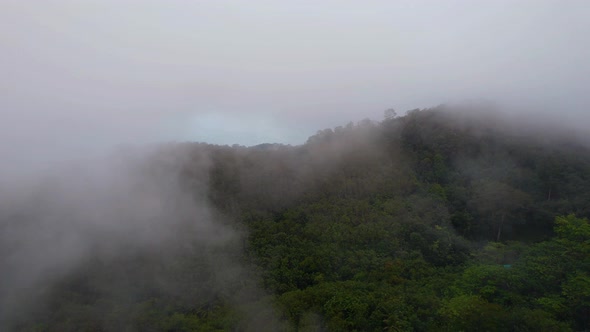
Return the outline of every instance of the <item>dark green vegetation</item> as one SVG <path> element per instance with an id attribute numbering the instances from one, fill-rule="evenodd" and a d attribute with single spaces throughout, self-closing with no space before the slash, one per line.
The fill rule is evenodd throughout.
<path id="1" fill-rule="evenodd" d="M 215 248 L 225 253 L 222 258 L 243 262 L 238 279 L 231 277 L 220 288 L 213 286 L 222 273 L 212 273 L 211 255 L 204 255 L 201 249 L 179 250 L 166 257 L 144 252 L 118 260 L 88 261 L 85 266 L 47 290 L 50 304 L 18 322 L 17 329 L 31 331 L 218 331 L 227 330 L 346 331 L 582 331 L 590 328 L 590 223 L 590 149 L 563 134 L 530 130 L 525 125 L 511 124 L 489 114 L 465 115 L 441 108 L 411 111 L 406 116 L 387 119 L 380 123 L 365 122 L 321 131 L 302 146 L 265 145 L 248 148 L 185 143 L 171 147 L 189 156 L 179 176 L 189 192 L 200 174 L 191 167 L 201 158 L 209 157 L 207 198 L 233 227 L 244 232 L 237 245 Z M 157 274 L 162 283 L 145 282 Z M 120 295 L 109 289 L 126 289 Z"/>

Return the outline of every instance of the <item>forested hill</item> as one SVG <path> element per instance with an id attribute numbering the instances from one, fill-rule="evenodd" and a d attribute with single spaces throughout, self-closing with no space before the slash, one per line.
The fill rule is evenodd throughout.
<path id="1" fill-rule="evenodd" d="M 206 149 L 211 153 L 213 164 L 211 171 L 211 198 L 219 208 L 239 215 L 243 213 L 279 214 L 290 208 L 310 204 L 346 202 L 368 203 L 367 209 L 388 209 L 389 213 L 406 213 L 427 222 L 450 226 L 459 235 L 471 240 L 533 240 L 551 237 L 555 215 L 574 213 L 579 216 L 588 216 L 590 212 L 590 160 L 590 151 L 585 143 L 567 132 L 508 120 L 499 115 L 480 112 L 474 114 L 455 112 L 442 106 L 434 109 L 410 111 L 406 116 L 387 119 L 379 123 L 366 120 L 343 127 L 321 130 L 303 145 L 295 147 L 275 144 L 264 144 L 250 148 L 195 145 L 194 149 Z"/>
<path id="2" fill-rule="evenodd" d="M 233 243 L 212 249 L 220 258 L 242 264 L 236 275 L 229 277 L 199 249 L 184 251 L 180 242 L 172 255 L 161 257 L 144 251 L 108 260 L 88 260 L 82 269 L 51 287 L 49 305 L 12 325 L 18 330 L 53 331 L 247 331 L 251 330 L 324 331 L 583 331 L 590 327 L 590 196 L 590 151 L 585 143 L 569 133 L 551 127 L 531 126 L 488 112 L 469 113 L 453 111 L 443 106 L 431 109 L 409 111 L 406 116 L 392 116 L 380 122 L 366 121 L 320 131 L 301 146 L 267 144 L 251 147 L 182 143 L 162 147 L 159 163 L 182 156 L 179 174 L 183 190 L 209 202 L 227 227 L 240 231 Z M 109 286 L 126 289 L 124 297 L 113 293 Z M 220 276 L 226 279 L 221 290 L 215 287 Z M 159 274 L 159 283 L 149 276 Z"/>

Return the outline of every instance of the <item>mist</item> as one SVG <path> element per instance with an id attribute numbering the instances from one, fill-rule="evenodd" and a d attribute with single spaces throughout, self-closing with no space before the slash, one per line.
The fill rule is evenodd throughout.
<path id="1" fill-rule="evenodd" d="M 264 293 L 259 290 L 255 277 L 241 261 L 241 232 L 211 206 L 207 199 L 208 159 L 206 155 L 189 155 L 185 150 L 171 146 L 121 149 L 103 156 L 69 163 L 38 175 L 32 180 L 3 186 L 0 207 L 1 248 L 0 267 L 4 274 L 0 286 L 0 329 L 17 331 L 19 324 L 49 310 L 52 289 L 66 281 L 92 273 L 94 282 L 88 287 L 107 300 L 133 303 L 154 292 L 199 304 L 221 297 L 240 310 L 246 310 L 245 302 L 251 306 Z M 134 329 L 130 311 L 113 318 L 101 318 L 101 308 L 97 307 L 86 319 L 105 320 L 102 327 L 109 330 Z M 198 275 L 185 281 L 177 280 L 177 274 L 187 273 L 179 262 L 197 264 Z M 190 165 L 194 180 L 189 185 L 181 182 L 180 172 L 187 163 L 187 158 L 192 158 Z M 261 324 L 253 313 L 245 322 L 256 325 Z M 264 318 L 264 324 L 272 326 L 273 314 Z M 259 312 L 264 312 L 264 306 L 258 305 Z"/>
<path id="2" fill-rule="evenodd" d="M 584 37 L 590 29 L 590 10 L 584 1 L 498 1 L 482 3 L 423 1 L 375 1 L 365 5 L 352 1 L 300 2 L 287 4 L 264 1 L 245 3 L 222 2 L 150 1 L 60 1 L 26 2 L 10 0 L 0 3 L 3 52 L 0 56 L 2 127 L 3 136 L 17 128 L 27 141 L 60 141 L 72 152 L 83 150 L 77 142 L 117 142 L 121 140 L 188 140 L 215 143 L 252 145 L 268 142 L 301 144 L 319 128 L 333 127 L 367 117 L 380 120 L 384 109 L 394 107 L 401 114 L 407 110 L 475 98 L 489 99 L 517 112 L 550 114 L 569 125 L 587 124 L 586 108 L 589 98 L 584 88 L 590 84 L 589 46 Z"/>

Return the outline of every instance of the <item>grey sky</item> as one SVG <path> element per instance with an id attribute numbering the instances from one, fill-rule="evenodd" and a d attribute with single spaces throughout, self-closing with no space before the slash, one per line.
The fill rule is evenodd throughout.
<path id="1" fill-rule="evenodd" d="M 590 1 L 238 1 L 6 0 L 0 1 L 0 139 L 12 145 L 56 147 L 73 153 L 103 143 L 154 141 L 164 139 L 250 144 L 274 141 L 299 144 L 317 130 L 368 117 L 379 120 L 384 109 L 393 107 L 401 111 L 470 98 L 487 98 L 516 107 L 541 107 L 558 112 L 562 119 L 587 122 L 586 108 L 590 99 L 590 41 Z"/>

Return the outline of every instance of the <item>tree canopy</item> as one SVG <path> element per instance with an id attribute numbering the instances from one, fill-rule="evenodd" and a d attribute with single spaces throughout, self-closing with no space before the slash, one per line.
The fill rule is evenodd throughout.
<path id="1" fill-rule="evenodd" d="M 181 143 L 166 147 L 186 155 L 177 175 L 186 191 L 197 192 L 204 176 L 207 181 L 206 199 L 241 236 L 225 248 L 217 248 L 218 258 L 238 261 L 245 266 L 235 277 L 227 277 L 231 271 L 218 271 L 206 249 L 195 246 L 194 239 L 182 239 L 178 252 L 163 257 L 150 253 L 123 254 L 108 261 L 96 256 L 46 290 L 47 306 L 11 322 L 14 331 L 326 331 L 581 331 L 590 328 L 590 192 L 590 150 L 581 142 L 561 133 L 539 133 L 489 114 L 462 114 L 441 106 L 433 109 L 415 110 L 401 117 L 389 109 L 382 122 L 363 121 L 342 127 L 322 130 L 299 146 L 272 144 L 250 147 Z M 213 285 L 226 276 L 222 291 Z M 205 174 L 195 170 L 207 160 Z M 145 281 L 155 275 L 162 279 L 157 282 Z"/>

